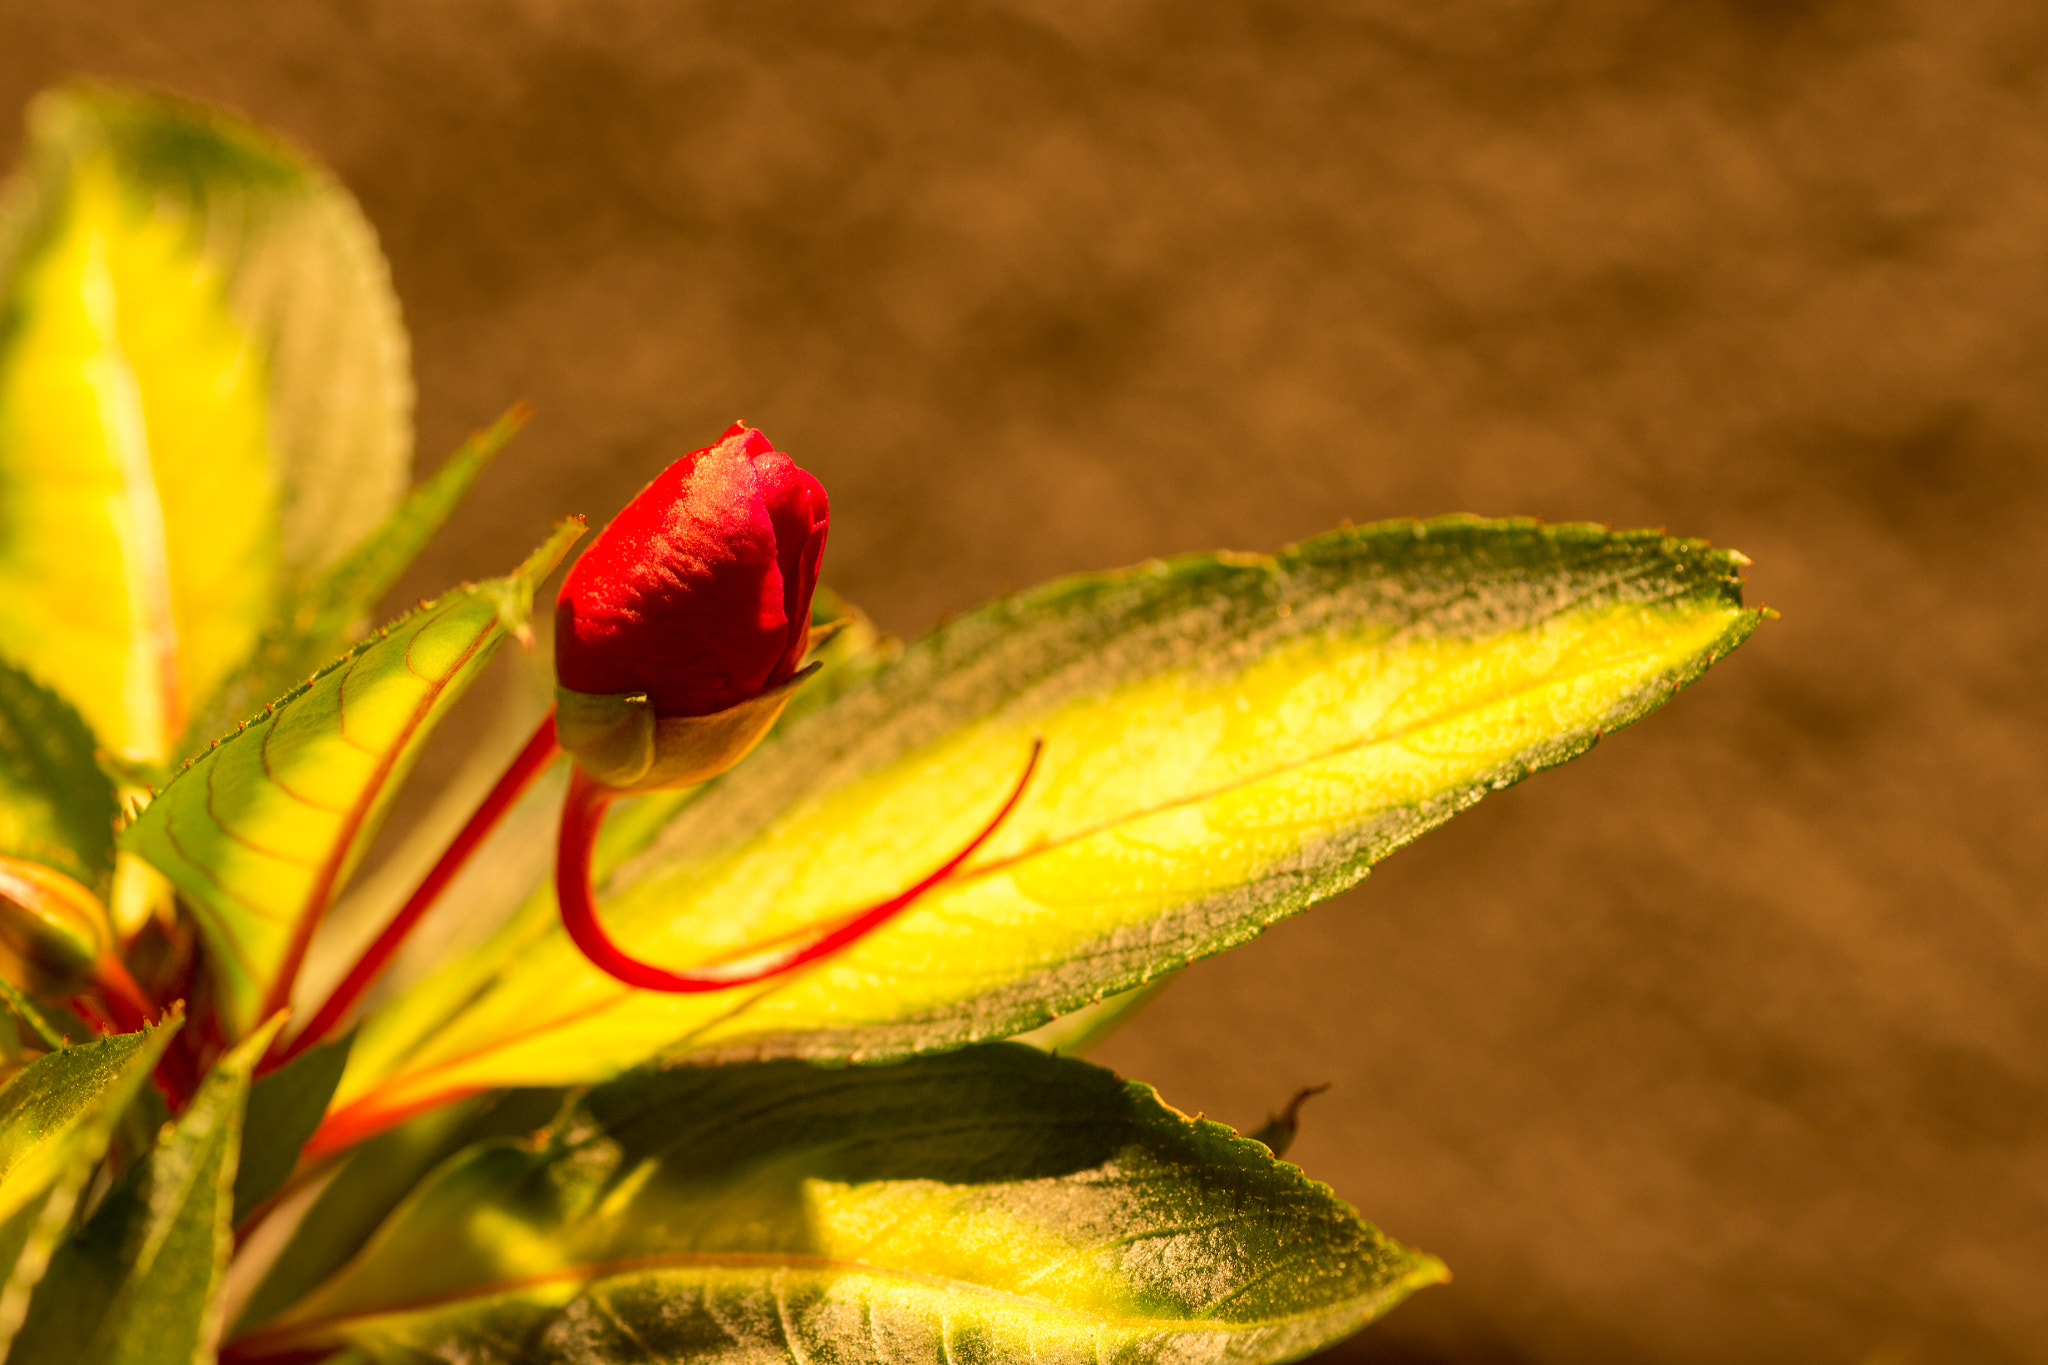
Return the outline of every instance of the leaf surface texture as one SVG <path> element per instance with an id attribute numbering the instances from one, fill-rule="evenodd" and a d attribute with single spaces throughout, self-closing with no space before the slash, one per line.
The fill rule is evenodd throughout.
<path id="1" fill-rule="evenodd" d="M 787 1062 L 639 1075 L 593 1093 L 540 1141 L 483 1143 L 441 1167 L 340 1274 L 294 1309 L 231 1347 L 230 1361 L 345 1342 L 378 1362 L 792 1361 L 1281 1361 L 1342 1337 L 1443 1273 L 1440 1263 L 1390 1242 L 1327 1191 L 1221 1125 L 1188 1119 L 1105 1070 L 1008 1043 L 885 1067 L 824 1070 Z"/>
<path id="2" fill-rule="evenodd" d="M 1573 756 L 1655 708 L 1748 634 L 1759 615 L 1740 605 L 1739 556 L 1651 533 L 1459 518 L 1341 530 L 1275 556 L 1206 555 L 1056 582 L 956 619 L 777 731 L 744 763 L 675 812 L 657 840 L 601 887 L 607 927 L 638 956 L 677 968 L 719 961 L 822 928 L 911 884 L 951 855 L 1002 802 L 1037 735 L 1047 742 L 1040 770 L 1015 814 L 964 871 L 883 930 L 798 975 L 699 996 L 630 991 L 588 966 L 547 914 L 524 916 L 492 944 L 365 1027 L 330 1123 L 366 1130 L 437 1096 L 500 1086 L 594 1082 L 654 1056 L 702 1061 L 783 1056 L 845 1060 L 893 1057 L 1017 1033 L 1227 947 L 1360 879 L 1373 862 L 1485 794 Z"/>

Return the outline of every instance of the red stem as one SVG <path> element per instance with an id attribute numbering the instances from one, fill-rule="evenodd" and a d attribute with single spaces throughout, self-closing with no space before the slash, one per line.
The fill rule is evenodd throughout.
<path id="1" fill-rule="evenodd" d="M 574 768 L 564 808 L 558 848 L 557 890 L 564 927 L 577 946 L 594 965 L 628 986 L 670 993 L 701 993 L 753 983 L 784 974 L 847 946 L 874 931 L 954 873 L 997 831 L 1019 804 L 1043 751 L 1043 742 L 1035 739 L 1026 766 L 1004 804 L 973 838 L 941 866 L 907 890 L 863 910 L 817 938 L 794 947 L 750 957 L 690 973 L 676 973 L 629 956 L 608 937 L 597 916 L 590 881 L 591 854 L 609 804 L 619 794 Z"/>
<path id="2" fill-rule="evenodd" d="M 94 965 L 93 986 L 119 1033 L 137 1032 L 159 1012 L 142 990 L 119 957 L 110 951 L 102 954 Z"/>
<path id="3" fill-rule="evenodd" d="M 201 1068 L 191 1044 L 197 1036 L 196 1025 L 187 1024 L 166 1048 L 154 1072 L 154 1079 L 172 1114 L 181 1114 L 197 1092 Z"/>
<path id="4" fill-rule="evenodd" d="M 118 1033 L 119 1029 L 96 996 L 82 994 L 71 998 L 66 1003 L 71 1012 L 90 1028 L 103 1035 Z"/>
<path id="5" fill-rule="evenodd" d="M 560 753 L 551 709 L 398 912 L 363 953 L 293 1040 L 265 1061 L 262 1072 L 283 1065 L 332 1034 L 365 993 L 375 984 L 422 918 L 526 788 Z"/>

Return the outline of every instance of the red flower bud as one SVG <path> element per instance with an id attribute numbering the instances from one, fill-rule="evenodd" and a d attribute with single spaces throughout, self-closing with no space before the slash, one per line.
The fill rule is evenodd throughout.
<path id="1" fill-rule="evenodd" d="M 725 711 L 781 684 L 793 675 L 808 645 L 811 604 L 828 526 L 828 501 L 822 486 L 759 432 L 735 423 L 714 446 L 689 453 L 658 476 L 600 533 L 570 571 L 558 600 L 555 650 L 558 682 L 574 692 L 612 696 L 645 693 L 656 717 L 695 717 Z"/>

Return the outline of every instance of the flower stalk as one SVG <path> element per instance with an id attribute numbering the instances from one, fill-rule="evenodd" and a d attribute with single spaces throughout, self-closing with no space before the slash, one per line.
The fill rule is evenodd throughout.
<path id="1" fill-rule="evenodd" d="M 1021 801 L 1043 751 L 1038 740 L 1002 805 L 959 850 L 909 888 L 845 916 L 815 935 L 691 971 L 675 971 L 635 957 L 610 938 L 599 917 L 592 883 L 594 850 L 607 811 L 621 795 L 691 786 L 723 773 L 759 743 L 814 665 L 799 668 L 810 644 L 810 613 L 828 522 L 825 490 L 759 433 L 735 424 L 716 445 L 692 452 L 663 472 L 600 533 L 566 578 L 557 605 L 558 702 L 407 900 L 290 1043 L 277 1047 L 263 1069 L 280 1066 L 337 1032 L 468 860 L 536 777 L 565 750 L 573 764 L 558 830 L 556 888 L 563 929 L 591 964 L 630 988 L 672 993 L 719 991 L 779 977 L 850 946 L 895 918 L 958 871 L 1004 825 Z"/>
<path id="2" fill-rule="evenodd" d="M 417 926 L 500 821 L 534 781 L 561 754 L 552 708 L 398 911 L 290 1042 L 275 1048 L 258 1073 L 280 1067 L 335 1033 L 367 992 L 379 980 Z"/>
<path id="3" fill-rule="evenodd" d="M 1034 740 L 1024 768 L 1001 807 L 964 846 L 921 880 L 896 895 L 855 912 L 825 932 L 799 944 L 750 954 L 718 965 L 680 973 L 641 960 L 625 952 L 608 936 L 598 917 L 591 885 L 591 854 L 607 808 L 621 793 L 588 776 L 579 766 L 572 774 L 561 823 L 557 859 L 557 893 L 564 929 L 589 961 L 618 981 L 637 988 L 668 993 L 701 993 L 752 984 L 788 973 L 849 946 L 877 930 L 955 874 L 1000 829 L 1021 802 L 1043 752 L 1043 740 Z"/>

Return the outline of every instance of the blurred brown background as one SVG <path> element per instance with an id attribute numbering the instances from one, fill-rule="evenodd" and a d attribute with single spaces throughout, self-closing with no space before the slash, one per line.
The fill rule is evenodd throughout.
<path id="1" fill-rule="evenodd" d="M 665 460 L 744 416 L 817 471 L 835 498 L 830 580 L 899 633 L 1043 576 L 1196 547 L 1270 548 L 1349 519 L 1462 510 L 1667 526 L 1751 553 L 1753 595 L 1785 615 L 1674 706 L 1575 765 L 1494 799 L 1385 865 L 1366 886 L 1188 974 L 1101 1056 L 1186 1107 L 1249 1126 L 1297 1084 L 1330 1080 L 1293 1154 L 1395 1235 L 1445 1256 L 1458 1275 L 1334 1354 L 1342 1362 L 2048 1362 L 2048 701 L 2048 495 L 2048 10 L 2019 0 L 1357 3 L 403 0 L 0 0 L 0 114 L 67 72 L 145 79 L 230 105 L 296 136 L 339 170 L 383 235 L 416 341 L 423 465 L 521 395 L 540 412 L 399 598 L 511 564 L 560 510 L 607 515 Z"/>

